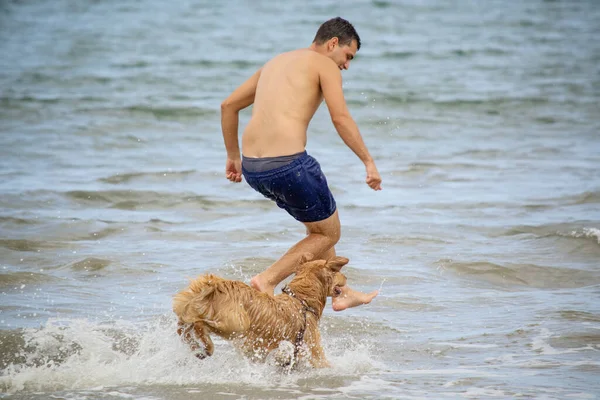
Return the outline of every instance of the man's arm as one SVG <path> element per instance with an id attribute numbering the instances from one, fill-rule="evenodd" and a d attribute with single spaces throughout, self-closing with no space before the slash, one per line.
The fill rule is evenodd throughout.
<path id="1" fill-rule="evenodd" d="M 347 107 L 343 92 L 341 72 L 335 64 L 329 60 L 323 60 L 319 75 L 321 89 L 333 123 L 338 133 L 344 142 L 359 158 L 365 165 L 367 172 L 367 179 L 366 183 L 374 190 L 381 190 L 381 178 L 373 160 L 363 140 L 358 127 L 351 116 Z"/>
<path id="2" fill-rule="evenodd" d="M 236 182 L 241 182 L 241 159 L 238 136 L 239 116 L 239 111 L 253 104 L 255 96 L 257 84 L 262 70 L 260 69 L 233 92 L 221 105 L 221 123 L 223 138 L 227 153 L 226 174 L 227 179 Z"/>

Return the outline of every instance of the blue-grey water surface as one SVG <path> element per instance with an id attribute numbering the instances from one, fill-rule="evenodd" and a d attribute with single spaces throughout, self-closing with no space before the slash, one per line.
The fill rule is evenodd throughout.
<path id="1" fill-rule="evenodd" d="M 0 397 L 20 399 L 514 399 L 591 399 L 600 397 L 600 6 L 597 1 L 470 1 L 414 0 L 292 1 L 24 0 L 0 1 Z M 364 167 L 336 134 L 323 105 L 310 125 L 308 151 L 319 160 L 338 202 L 343 231 L 337 251 L 352 260 L 345 270 L 351 284 L 362 291 L 382 290 L 372 304 L 335 314 L 328 306 L 320 327 L 332 369 L 283 372 L 268 364 L 252 364 L 219 338 L 214 357 L 199 362 L 177 338 L 170 299 L 190 278 L 207 271 L 246 282 L 274 261 L 304 235 L 303 226 L 245 185 L 229 183 L 224 177 L 225 152 L 220 130 L 219 103 L 267 60 L 279 52 L 309 46 L 320 23 L 338 14 L 352 21 L 362 38 L 362 47 L 343 79 L 348 105 L 383 175 L 383 192 L 372 192 L 365 183 Z M 243 111 L 241 129 L 251 113 Z"/>

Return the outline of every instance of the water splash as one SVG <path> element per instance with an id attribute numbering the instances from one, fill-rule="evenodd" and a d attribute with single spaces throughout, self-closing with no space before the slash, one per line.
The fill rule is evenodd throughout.
<path id="1" fill-rule="evenodd" d="M 71 320 L 49 320 L 45 326 L 37 329 L 27 329 L 22 332 L 24 345 L 16 351 L 17 355 L 0 374 L 0 390 L 9 393 L 39 391 L 76 390 L 134 385 L 157 385 L 241 384 L 267 388 L 294 385 L 300 380 L 316 376 L 343 375 L 372 369 L 374 365 L 368 343 L 357 343 L 350 337 L 331 337 L 324 331 L 323 344 L 333 368 L 321 370 L 315 370 L 302 366 L 296 371 L 283 370 L 273 363 L 256 364 L 245 358 L 227 342 L 215 337 L 216 350 L 214 356 L 201 361 L 195 358 L 176 334 L 176 322 L 174 318 L 163 316 L 142 326 L 127 321 L 105 322 L 95 322 L 83 319 Z"/>

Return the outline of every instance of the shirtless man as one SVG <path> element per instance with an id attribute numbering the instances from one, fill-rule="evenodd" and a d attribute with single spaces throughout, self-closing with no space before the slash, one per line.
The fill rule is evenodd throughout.
<path id="1" fill-rule="evenodd" d="M 318 162 L 305 151 L 308 125 L 320 104 L 325 100 L 334 126 L 344 142 L 366 166 L 366 184 L 374 190 L 381 190 L 381 177 L 347 108 L 342 87 L 341 70 L 346 70 L 360 47 L 360 39 L 353 26 L 347 21 L 339 17 L 327 21 L 321 25 L 310 47 L 280 54 L 269 61 L 251 77 L 234 91 L 221 105 L 222 130 L 227 153 L 226 178 L 233 182 L 241 182 L 243 175 L 248 184 L 306 226 L 307 236 L 291 248 L 277 261 L 264 271 L 251 279 L 251 285 L 258 290 L 272 295 L 276 286 L 294 272 L 303 253 L 311 253 L 322 260 L 335 257 L 334 246 L 340 238 L 340 222 L 335 202 Z M 377 291 L 368 294 L 356 291 L 346 285 L 340 288 L 338 295 L 333 298 L 333 309 L 337 311 L 368 303 L 377 295 Z M 239 111 L 254 104 L 251 118 L 242 135 L 243 156 L 240 153 L 238 138 Z"/>

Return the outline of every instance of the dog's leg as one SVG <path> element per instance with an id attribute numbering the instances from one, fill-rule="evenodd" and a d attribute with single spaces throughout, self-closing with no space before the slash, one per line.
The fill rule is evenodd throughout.
<path id="1" fill-rule="evenodd" d="M 311 357 L 310 364 L 315 368 L 326 368 L 331 367 L 325 356 L 324 352 L 320 344 L 312 346 L 311 351 Z"/>
<path id="2" fill-rule="evenodd" d="M 198 338 L 202 343 L 204 345 L 205 355 L 202 355 L 198 353 L 195 355 L 199 358 L 205 358 L 206 355 L 211 357 L 214 352 L 214 345 L 209 335 L 203 322 L 195 322 L 193 326 L 196 338 Z"/>
<path id="3" fill-rule="evenodd" d="M 194 334 L 194 324 L 186 324 L 179 320 L 178 325 L 177 334 L 181 337 L 182 341 L 188 345 L 191 349 L 194 353 L 199 347 L 197 344 L 197 341 Z"/>
<path id="4" fill-rule="evenodd" d="M 192 332 L 193 325 L 191 324 L 187 324 L 179 320 L 178 325 L 177 334 L 181 337 L 183 342 L 191 346 L 193 346 L 195 341 Z"/>
<path id="5" fill-rule="evenodd" d="M 183 342 L 189 345 L 190 349 L 194 352 L 196 357 L 202 359 L 213 354 L 214 350 L 214 345 L 211 339 L 207 333 L 203 322 L 196 322 L 193 324 L 186 324 L 179 320 L 178 325 L 177 334 L 182 337 Z M 198 345 L 198 340 L 202 343 L 204 351 L 198 352 L 201 346 Z"/>
<path id="6" fill-rule="evenodd" d="M 184 331 L 185 325 L 181 320 L 178 321 L 177 334 L 180 336 L 182 336 Z"/>
<path id="7" fill-rule="evenodd" d="M 311 365 L 315 368 L 325 368 L 331 366 L 327 360 L 323 349 L 321 345 L 321 338 L 319 332 L 315 330 L 316 331 L 312 331 L 310 336 L 313 340 L 308 341 L 311 355 L 310 360 Z"/>

